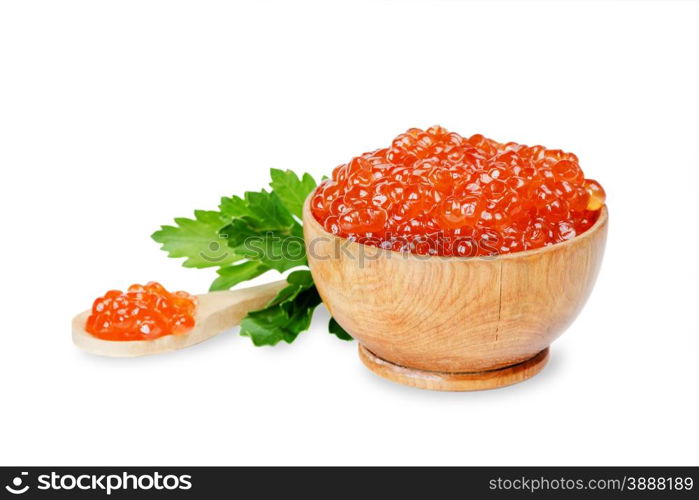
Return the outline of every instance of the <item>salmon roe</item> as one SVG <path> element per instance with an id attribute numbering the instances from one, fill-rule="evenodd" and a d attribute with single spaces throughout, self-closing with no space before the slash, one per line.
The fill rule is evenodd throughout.
<path id="1" fill-rule="evenodd" d="M 478 134 L 465 138 L 437 125 L 425 130 L 413 128 L 395 138 L 390 147 L 365 153 L 334 169 L 332 176 L 318 187 L 311 201 L 312 213 L 328 232 L 362 243 L 396 251 L 430 255 L 455 256 L 495 255 L 538 248 L 571 239 L 587 230 L 594 224 L 605 201 L 605 192 L 595 180 L 585 179 L 575 154 L 538 146 L 529 147 L 512 142 L 500 143 Z"/>
<path id="2" fill-rule="evenodd" d="M 169 292 L 158 282 L 150 282 L 145 285 L 133 284 L 125 293 L 118 290 L 110 290 L 102 297 L 96 299 L 86 325 L 86 331 L 99 338 L 107 340 L 149 340 L 171 334 L 183 334 L 192 329 L 195 323 L 196 298 L 185 291 Z"/>

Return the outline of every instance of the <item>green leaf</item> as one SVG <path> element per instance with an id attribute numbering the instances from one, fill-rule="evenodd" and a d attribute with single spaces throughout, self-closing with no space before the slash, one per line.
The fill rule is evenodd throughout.
<path id="1" fill-rule="evenodd" d="M 218 276 L 211 285 L 211 290 L 225 290 L 273 269 L 281 272 L 307 264 L 301 222 L 304 199 L 316 188 L 316 182 L 308 173 L 299 178 L 293 171 L 271 169 L 271 191 L 246 192 L 243 197 L 233 196 L 220 198 L 219 211 L 195 211 L 194 219 L 181 218 L 175 219 L 176 226 L 163 226 L 151 236 L 170 256 L 186 258 L 185 267 L 219 267 Z M 241 334 L 250 337 L 255 345 L 274 345 L 281 341 L 291 343 L 310 326 L 313 313 L 321 300 L 309 270 L 292 272 L 287 279 L 287 285 L 262 309 L 250 312 L 241 323 Z M 332 318 L 328 330 L 342 340 L 350 340 L 351 336 Z"/>
<path id="2" fill-rule="evenodd" d="M 290 273 L 287 277 L 287 286 L 278 292 L 277 294 L 264 308 L 268 308 L 272 306 L 283 305 L 292 302 L 302 292 L 314 288 L 314 284 L 310 270 L 300 270 Z"/>
<path id="3" fill-rule="evenodd" d="M 292 170 L 287 170 L 271 169 L 270 173 L 272 180 L 270 184 L 273 190 L 279 197 L 290 213 L 296 216 L 300 219 L 302 216 L 303 203 L 308 196 L 316 187 L 316 182 L 309 174 L 305 173 L 300 180 Z"/>
<path id="4" fill-rule="evenodd" d="M 314 310 L 322 302 L 316 289 L 309 271 L 304 270 L 291 273 L 287 279 L 288 286 L 283 289 L 262 309 L 250 312 L 241 323 L 240 335 L 249 336 L 256 346 L 269 345 L 274 345 L 281 341 L 289 343 L 293 342 L 301 332 L 307 330 L 310 326 Z"/>
<path id="5" fill-rule="evenodd" d="M 303 236 L 302 228 L 300 224 L 296 222 L 275 193 L 269 193 L 263 190 L 259 192 L 246 192 L 244 202 L 247 208 L 247 213 L 233 217 L 231 224 L 238 223 L 238 227 L 229 230 L 225 228 L 220 232 L 231 240 L 230 246 L 237 247 L 247 234 L 241 238 L 235 233 L 238 228 L 248 233 L 252 232 L 261 233 L 272 232 L 284 235 Z M 227 206 L 236 205 L 240 203 L 239 199 L 234 202 L 232 198 L 227 200 Z"/>
<path id="6" fill-rule="evenodd" d="M 226 240 L 219 237 L 219 230 L 227 223 L 220 212 L 197 210 L 194 214 L 195 219 L 181 218 L 175 218 L 176 226 L 161 226 L 160 230 L 152 234 L 152 239 L 161 244 L 162 250 L 166 251 L 171 258 L 180 258 L 184 256 L 187 260 L 182 264 L 186 267 L 203 268 L 229 265 L 241 259 L 227 244 Z"/>
<path id="7" fill-rule="evenodd" d="M 246 201 L 238 196 L 233 196 L 229 197 L 222 197 L 220 201 L 219 208 L 223 218 L 229 221 L 234 217 L 250 216 L 254 214 L 250 209 Z"/>
<path id="8" fill-rule="evenodd" d="M 335 319 L 331 317 L 329 323 L 328 328 L 329 332 L 337 336 L 340 340 L 350 341 L 355 340 L 344 329 Z"/>
<path id="9" fill-rule="evenodd" d="M 258 223 L 260 228 L 275 230 L 276 229 L 289 229 L 293 226 L 300 226 L 293 218 L 290 212 L 285 206 L 278 195 L 274 192 L 269 192 L 262 190 L 259 192 L 245 192 L 245 200 L 252 214 L 250 217 L 255 219 Z"/>
<path id="10" fill-rule="evenodd" d="M 270 270 L 270 268 L 258 262 L 252 261 L 248 261 L 243 263 L 220 268 L 217 272 L 219 276 L 210 286 L 210 291 L 228 290 L 239 283 L 252 279 Z"/>
<path id="11" fill-rule="evenodd" d="M 250 260 L 258 261 L 268 267 L 282 272 L 295 267 L 307 265 L 304 243 L 302 237 L 289 234 L 285 231 L 260 230 L 255 227 L 255 221 L 243 216 L 243 218 L 234 219 L 232 223 L 221 230 L 220 235 L 227 239 L 229 246 L 236 255 L 240 255 Z"/>
<path id="12" fill-rule="evenodd" d="M 304 288 L 309 288 L 314 285 L 313 277 L 310 271 L 306 270 L 296 271 L 288 275 L 287 280 L 288 283 L 294 285 Z"/>
<path id="13" fill-rule="evenodd" d="M 231 223 L 221 229 L 218 233 L 227 240 L 229 246 L 236 255 L 240 255 L 250 260 L 258 261 L 268 267 L 283 272 L 289 269 L 307 264 L 301 226 L 292 216 L 275 193 L 269 193 L 263 190 L 257 193 L 249 192 L 245 194 L 245 201 L 251 214 L 233 218 Z"/>

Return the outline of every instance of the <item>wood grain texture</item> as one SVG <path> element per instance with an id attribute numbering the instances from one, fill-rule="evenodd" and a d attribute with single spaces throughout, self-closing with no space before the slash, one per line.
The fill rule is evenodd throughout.
<path id="1" fill-rule="evenodd" d="M 310 213 L 309 197 L 303 211 L 304 232 L 310 268 L 321 297 L 335 319 L 356 339 L 379 358 L 399 366 L 429 371 L 468 372 L 492 370 L 529 360 L 548 347 L 576 317 L 590 294 L 600 268 L 606 240 L 608 216 L 604 206 L 596 224 L 583 234 L 569 241 L 535 250 L 494 257 L 467 258 L 423 256 L 399 253 L 350 242 L 326 232 Z"/>
<path id="2" fill-rule="evenodd" d="M 360 344 L 359 349 L 359 356 L 366 367 L 376 374 L 392 381 L 422 389 L 445 391 L 472 391 L 492 389 L 516 384 L 534 376 L 544 368 L 549 359 L 549 348 L 542 351 L 530 359 L 517 364 L 493 370 L 472 372 L 442 372 L 428 371 L 405 367 L 391 363 L 378 357 Z"/>
<path id="3" fill-rule="evenodd" d="M 153 340 L 113 341 L 97 338 L 85 331 L 85 325 L 91 311 L 85 311 L 74 318 L 72 324 L 72 338 L 76 346 L 93 354 L 114 357 L 133 357 L 163 353 L 187 347 L 204 341 L 239 324 L 249 311 L 264 307 L 287 283 L 284 279 L 273 283 L 230 291 L 220 291 L 199 295 L 195 319 L 195 326 L 190 332 L 180 335 L 166 335 Z"/>

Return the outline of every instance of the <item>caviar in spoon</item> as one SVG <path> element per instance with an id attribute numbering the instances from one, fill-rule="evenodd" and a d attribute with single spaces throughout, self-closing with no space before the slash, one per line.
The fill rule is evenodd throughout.
<path id="1" fill-rule="evenodd" d="M 287 284 L 284 279 L 273 283 L 230 291 L 219 291 L 193 296 L 185 292 L 169 292 L 155 282 L 143 286 L 135 285 L 124 292 L 112 291 L 97 299 L 90 310 L 85 311 L 73 318 L 72 329 L 73 342 L 80 348 L 94 354 L 115 357 L 130 357 L 156 354 L 183 348 L 199 343 L 234 327 L 251 311 L 265 306 Z"/>
<path id="2" fill-rule="evenodd" d="M 91 314 L 88 318 L 85 327 L 86 331 L 98 338 L 117 341 L 132 340 L 151 340 L 165 335 L 186 333 L 192 329 L 195 323 L 196 297 L 182 291 L 169 292 L 158 282 L 150 282 L 145 285 L 134 284 L 125 292 L 114 290 L 109 291 L 102 297 L 95 300 Z"/>

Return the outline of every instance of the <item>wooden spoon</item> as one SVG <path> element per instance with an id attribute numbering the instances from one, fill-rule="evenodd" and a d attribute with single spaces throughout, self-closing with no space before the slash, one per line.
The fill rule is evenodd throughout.
<path id="1" fill-rule="evenodd" d="M 239 324 L 249 311 L 264 307 L 287 283 L 283 280 L 268 284 L 231 291 L 219 291 L 198 295 L 198 303 L 195 319 L 195 327 L 186 334 L 164 336 L 151 340 L 114 341 L 100 339 L 85 331 L 85 325 L 91 311 L 87 310 L 76 316 L 72 322 L 72 338 L 76 346 L 93 354 L 114 357 L 132 357 L 157 354 L 184 348 L 204 341 Z"/>

